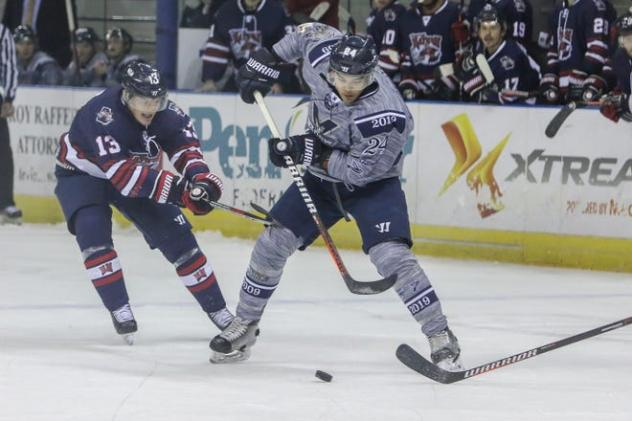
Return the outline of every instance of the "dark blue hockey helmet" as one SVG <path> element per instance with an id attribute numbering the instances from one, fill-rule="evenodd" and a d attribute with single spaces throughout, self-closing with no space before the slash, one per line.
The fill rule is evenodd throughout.
<path id="1" fill-rule="evenodd" d="M 14 42 L 17 43 L 26 41 L 37 42 L 37 37 L 32 27 L 28 25 L 19 25 L 14 31 L 14 36 L 13 34 Z"/>
<path id="2" fill-rule="evenodd" d="M 477 15 L 476 17 L 476 21 L 479 26 L 483 22 L 495 23 L 499 23 L 502 28 L 505 28 L 506 23 L 504 18 L 495 6 L 490 3 L 486 3 Z"/>
<path id="3" fill-rule="evenodd" d="M 158 69 L 150 64 L 140 61 L 133 61 L 123 71 L 121 77 L 121 84 L 123 88 L 123 102 L 132 108 L 147 112 L 155 112 L 165 110 L 167 103 L 167 87 Z"/>
<path id="4" fill-rule="evenodd" d="M 376 66 L 378 61 L 377 51 L 373 39 L 369 36 L 361 35 L 345 34 L 333 48 L 330 57 L 330 68 L 344 74 L 355 75 L 364 75 L 372 73 Z"/>
<path id="5" fill-rule="evenodd" d="M 74 30 L 73 35 L 73 43 L 87 42 L 93 45 L 100 40 L 94 29 L 90 27 L 79 27 Z"/>

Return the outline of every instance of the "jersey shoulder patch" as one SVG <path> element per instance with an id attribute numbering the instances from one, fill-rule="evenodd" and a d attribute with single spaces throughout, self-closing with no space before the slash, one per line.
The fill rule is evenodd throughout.
<path id="1" fill-rule="evenodd" d="M 358 128 L 363 137 L 367 138 L 373 136 L 383 133 L 388 133 L 394 129 L 402 134 L 406 126 L 407 116 L 403 112 L 392 110 L 384 110 L 379 112 L 360 117 L 354 119 L 354 123 Z"/>
<path id="2" fill-rule="evenodd" d="M 314 68 L 324 60 L 328 58 L 334 45 L 338 43 L 339 39 L 335 38 L 321 42 L 317 44 L 309 51 L 308 55 L 308 59 L 312 67 Z"/>

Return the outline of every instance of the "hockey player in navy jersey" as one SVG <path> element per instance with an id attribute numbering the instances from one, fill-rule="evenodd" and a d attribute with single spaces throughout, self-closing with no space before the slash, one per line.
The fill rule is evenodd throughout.
<path id="1" fill-rule="evenodd" d="M 293 31 L 295 27 L 293 22 L 284 10 L 280 2 L 273 0 L 227 0 L 219 9 L 212 25 L 204 53 L 202 57 L 203 62 L 202 77 L 203 84 L 200 91 L 213 92 L 219 90 L 218 82 L 222 77 L 231 63 L 236 69 L 243 64 L 253 53 L 261 48 L 269 48 L 287 33 Z M 288 73 L 287 78 L 276 83 L 273 89 L 275 93 L 289 92 L 296 89 L 298 84 L 293 75 Z M 237 87 L 232 77 L 221 90 L 228 91 L 236 91 Z"/>
<path id="2" fill-rule="evenodd" d="M 400 16 L 406 11 L 406 7 L 395 0 L 382 0 L 383 7 L 373 9 L 370 15 L 367 19 L 367 27 L 366 31 L 373 39 L 380 56 L 378 64 L 387 74 L 393 78 L 399 71 L 399 67 L 400 61 L 399 52 L 394 45 L 396 38 L 397 27 Z M 382 50 L 382 44 L 384 44 L 384 48 Z"/>
<path id="3" fill-rule="evenodd" d="M 614 89 L 609 93 L 600 98 L 601 103 L 600 108 L 600 112 L 606 117 L 615 122 L 617 122 L 621 119 L 628 122 L 632 122 L 632 116 L 630 100 L 631 94 L 632 64 L 632 12 L 629 12 L 619 18 L 617 25 L 618 41 L 619 47 L 613 55 L 610 61 L 615 81 Z"/>
<path id="4" fill-rule="evenodd" d="M 487 3 L 477 16 L 478 37 L 480 41 L 482 51 L 492 71 L 494 81 L 489 84 L 476 66 L 470 66 L 467 70 L 462 72 L 463 84 L 463 90 L 468 97 L 478 102 L 502 104 L 506 103 L 521 102 L 535 103 L 535 96 L 528 97 L 529 93 L 537 91 L 540 77 L 539 66 L 528 54 L 523 46 L 516 41 L 505 38 L 507 27 L 503 17 L 493 5 Z"/>
<path id="5" fill-rule="evenodd" d="M 227 309 L 214 272 L 191 232 L 191 226 L 178 207 L 186 207 L 198 216 L 208 213 L 213 209 L 204 199 L 218 200 L 222 191 L 222 183 L 204 161 L 198 140 L 190 119 L 176 104 L 168 100 L 165 84 L 157 69 L 145 63 L 134 62 L 124 71 L 122 86 L 109 88 L 89 101 L 77 113 L 68 132 L 61 136 L 56 168 L 57 184 L 55 192 L 63 210 L 69 231 L 74 235 L 81 251 L 87 273 L 105 306 L 110 312 L 115 329 L 131 345 L 137 325 L 130 306 L 120 262 L 112 240 L 111 205 L 115 207 L 141 231 L 150 247 L 159 249 L 166 259 L 173 264 L 179 277 L 217 327 L 223 330 L 233 318 Z M 181 176 L 160 168 L 163 150 Z M 190 194 L 195 189 L 197 195 Z"/>
<path id="6" fill-rule="evenodd" d="M 597 99 L 604 91 L 606 83 L 602 75 L 602 68 L 609 54 L 608 47 L 609 20 L 611 18 L 607 4 L 602 0 L 566 0 L 555 9 L 551 16 L 550 23 L 550 33 L 553 34 L 551 46 L 547 54 L 547 61 L 540 84 L 540 98 L 547 103 L 565 103 L 569 101 L 588 101 Z"/>
<path id="7" fill-rule="evenodd" d="M 398 275 L 394 289 L 429 340 L 432 360 L 445 369 L 460 368 L 460 349 L 456 338 L 450 330 L 436 293 L 411 250 L 412 242 L 406 201 L 400 180 L 403 164 L 403 148 L 413 128 L 413 118 L 396 88 L 384 72 L 377 67 L 377 54 L 371 37 L 345 34 L 325 25 L 314 23 L 301 25 L 296 33 L 288 35 L 275 45 L 271 53 L 254 56 L 240 70 L 240 92 L 244 102 L 253 103 L 253 91 L 268 92 L 283 67 L 282 62 L 302 62 L 302 73 L 312 92 L 306 134 L 283 139 L 275 138 L 269 140 L 269 156 L 275 166 L 284 166 L 284 154 L 290 155 L 295 162 L 307 167 L 303 180 L 325 225 L 329 228 L 349 213 L 353 216 L 362 236 L 363 249 L 382 276 Z M 211 341 L 212 361 L 220 362 L 231 353 L 248 350 L 254 343 L 259 330 L 258 325 L 268 301 L 279 283 L 286 261 L 296 250 L 308 247 L 320 234 L 295 183 L 294 183 L 271 209 L 271 215 L 280 225 L 267 228 L 257 240 L 243 282 L 235 319 L 223 332 Z"/>
<path id="8" fill-rule="evenodd" d="M 494 6 L 500 15 L 504 17 L 506 28 L 505 30 L 507 39 L 518 41 L 523 47 L 528 48 L 531 43 L 533 23 L 533 12 L 530 0 L 472 0 L 469 4 L 466 16 L 469 21 L 472 22 L 474 27 L 478 26 L 477 17 L 487 3 Z"/>
<path id="9" fill-rule="evenodd" d="M 399 70 L 401 74 L 400 90 L 405 99 L 437 99 L 441 100 L 455 99 L 458 93 L 458 86 L 452 77 L 436 78 L 436 71 L 440 65 L 455 62 L 458 52 L 464 48 L 468 41 L 468 29 L 458 5 L 447 0 L 419 0 L 398 17 L 392 38 L 386 38 L 387 32 L 383 38 L 380 54 L 380 66 L 391 75 L 395 66 L 394 59 L 399 59 Z"/>

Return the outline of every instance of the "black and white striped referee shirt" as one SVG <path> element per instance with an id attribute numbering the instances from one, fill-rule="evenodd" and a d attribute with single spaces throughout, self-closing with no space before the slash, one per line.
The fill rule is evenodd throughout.
<path id="1" fill-rule="evenodd" d="M 0 94 L 3 100 L 13 101 L 15 97 L 18 83 L 18 70 L 16 60 L 15 43 L 14 45 L 13 35 L 9 29 L 2 24 L 0 24 Z"/>

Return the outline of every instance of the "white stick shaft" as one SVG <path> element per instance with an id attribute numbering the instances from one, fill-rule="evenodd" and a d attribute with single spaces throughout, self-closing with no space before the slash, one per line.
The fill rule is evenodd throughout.
<path id="1" fill-rule="evenodd" d="M 263 97 L 259 91 L 255 91 L 254 94 L 255 99 L 260 108 L 266 122 L 272 133 L 273 137 L 277 138 L 281 138 L 281 134 L 263 98 Z"/>
<path id="2" fill-rule="evenodd" d="M 478 67 L 486 81 L 487 84 L 491 84 L 494 80 L 494 76 L 492 71 L 487 60 L 484 55 L 479 53 L 475 56 L 475 61 Z"/>

